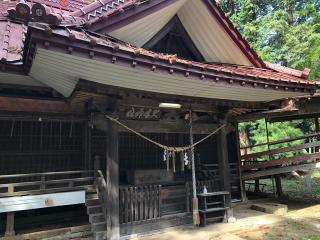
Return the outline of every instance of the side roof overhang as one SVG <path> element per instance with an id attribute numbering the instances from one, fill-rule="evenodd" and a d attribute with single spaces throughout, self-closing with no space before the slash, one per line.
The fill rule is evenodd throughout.
<path id="1" fill-rule="evenodd" d="M 237 66 L 214 64 L 204 64 L 178 58 L 174 55 L 166 55 L 152 52 L 123 43 L 114 41 L 114 39 L 80 30 L 65 28 L 53 29 L 44 24 L 33 24 L 30 28 L 29 40 L 32 51 L 27 59 L 34 58 L 29 75 L 33 78 L 55 89 L 66 97 L 70 96 L 78 81 L 82 79 L 117 87 L 144 91 L 203 98 L 256 102 L 270 101 L 274 99 L 297 96 L 303 93 L 314 93 L 318 87 L 315 82 L 310 81 L 284 74 L 271 70 L 242 66 Z"/>

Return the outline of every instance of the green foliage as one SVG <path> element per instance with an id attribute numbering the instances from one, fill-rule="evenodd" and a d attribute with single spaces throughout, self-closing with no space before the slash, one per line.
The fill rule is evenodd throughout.
<path id="1" fill-rule="evenodd" d="M 247 40 L 262 58 L 263 60 L 284 65 L 302 70 L 306 67 L 311 69 L 310 78 L 315 79 L 320 78 L 320 1 L 316 0 L 303 0 L 299 1 L 289 0 L 280 1 L 264 0 L 257 1 L 255 0 L 222 0 L 221 5 L 225 12 L 229 13 L 231 19 L 242 33 Z"/>
<path id="2" fill-rule="evenodd" d="M 312 131 L 313 131 L 314 124 L 308 120 L 298 120 L 285 122 L 267 123 L 267 127 L 264 119 L 259 119 L 261 120 L 247 122 L 243 122 L 239 124 L 240 137 L 240 144 L 242 148 L 249 145 L 256 145 L 266 143 L 271 142 L 288 139 L 296 138 Z M 294 145 L 302 144 L 304 140 L 297 140 L 295 141 L 282 143 L 271 145 L 270 144 L 269 149 L 273 149 L 286 147 Z M 290 157 L 296 155 L 304 153 L 305 150 L 301 150 L 299 151 L 293 151 L 280 154 L 277 155 L 276 158 Z M 264 151 L 268 150 L 268 145 L 254 147 L 249 149 L 247 153 L 258 152 Z M 268 160 L 270 156 L 264 156 L 257 160 Z M 249 139 L 246 141 L 242 140 L 244 139 Z"/>

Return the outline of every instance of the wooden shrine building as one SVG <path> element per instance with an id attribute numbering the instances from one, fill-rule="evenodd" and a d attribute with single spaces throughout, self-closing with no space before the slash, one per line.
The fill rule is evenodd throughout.
<path id="1" fill-rule="evenodd" d="M 54 214 L 50 209 L 66 208 L 78 205 L 87 210 L 95 239 L 119 239 L 119 236 L 156 230 L 167 227 L 192 223 L 192 211 L 197 210 L 192 199 L 206 188 L 208 192 L 225 193 L 221 209 L 227 212 L 223 217 L 227 220 L 232 217 L 231 200 L 240 199 L 242 186 L 236 121 L 239 116 L 281 108 L 281 102 L 275 100 L 314 94 L 319 87 L 316 83 L 308 80 L 308 70 L 300 71 L 264 62 L 256 54 L 213 0 L 99 0 L 89 3 L 78 0 L 23 0 L 19 1 L 0 1 L 0 231 L 9 235 L 27 222 L 19 219 L 23 212 L 46 209 L 49 221 Z"/>

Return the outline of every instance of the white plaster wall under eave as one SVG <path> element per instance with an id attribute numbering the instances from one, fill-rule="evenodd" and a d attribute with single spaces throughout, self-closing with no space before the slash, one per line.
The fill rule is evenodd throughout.
<path id="1" fill-rule="evenodd" d="M 233 40 L 201 0 L 190 0 L 178 11 L 178 16 L 189 35 L 196 46 L 207 62 L 214 62 L 236 64 L 241 65 L 252 66 L 252 64 Z"/>
<path id="2" fill-rule="evenodd" d="M 147 42 L 155 35 L 172 19 L 187 0 L 181 0 L 169 5 L 162 9 L 143 18 L 133 22 L 121 28 L 115 30 L 108 34 L 121 40 L 129 43 L 135 46 L 141 47 Z"/>
<path id="3" fill-rule="evenodd" d="M 113 86 L 136 90 L 194 97 L 243 101 L 269 101 L 282 98 L 295 96 L 299 95 L 299 92 L 279 91 L 269 89 L 265 89 L 237 86 L 229 84 L 217 83 L 207 80 L 203 80 L 191 78 L 186 78 L 180 75 L 170 74 L 144 69 L 134 68 L 130 66 L 126 66 L 104 62 L 56 52 L 39 48 L 37 52 L 30 72 L 30 76 L 55 89 L 66 97 L 70 96 L 76 86 L 78 79 L 83 79 L 94 82 L 104 84 L 108 86 Z"/>

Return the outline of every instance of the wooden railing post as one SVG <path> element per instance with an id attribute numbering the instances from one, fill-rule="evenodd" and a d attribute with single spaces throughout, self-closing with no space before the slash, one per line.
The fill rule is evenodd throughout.
<path id="1" fill-rule="evenodd" d="M 8 192 L 9 194 L 13 194 L 14 192 L 14 185 L 9 185 L 8 188 Z"/>
<path id="2" fill-rule="evenodd" d="M 45 190 L 45 175 L 42 175 L 41 178 L 40 190 Z"/>
<path id="3" fill-rule="evenodd" d="M 7 214 L 6 229 L 5 236 L 13 236 L 15 235 L 14 224 L 14 212 L 8 212 Z"/>

